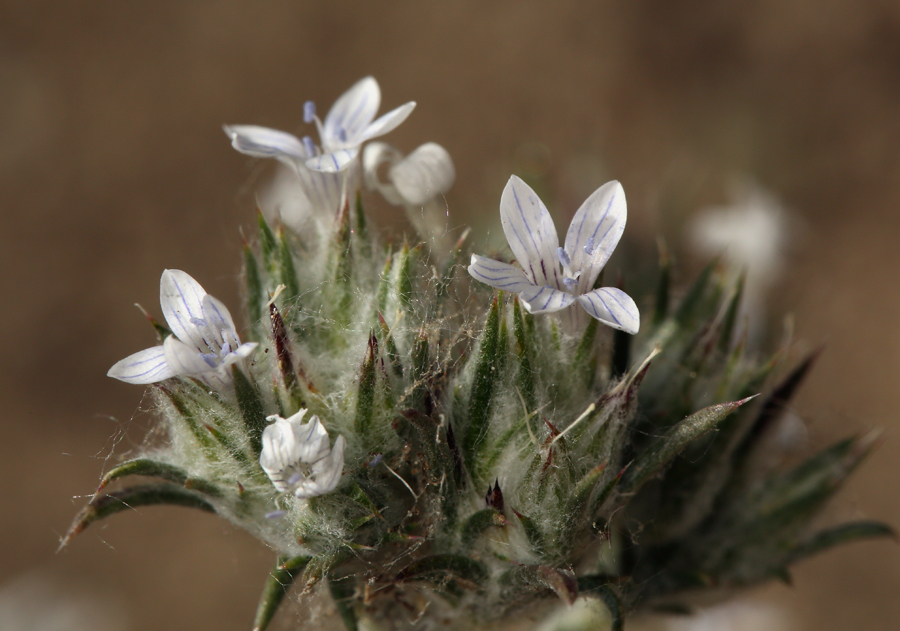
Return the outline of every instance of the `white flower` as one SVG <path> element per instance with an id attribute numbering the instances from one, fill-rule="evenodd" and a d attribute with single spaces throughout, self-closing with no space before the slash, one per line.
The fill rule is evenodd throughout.
<path id="1" fill-rule="evenodd" d="M 231 383 L 230 366 L 248 356 L 258 344 L 254 343 L 241 344 L 230 313 L 223 303 L 206 293 L 200 284 L 185 272 L 178 270 L 164 270 L 160 283 L 160 303 L 166 321 L 173 334 L 165 339 L 163 344 L 134 354 L 116 363 L 108 372 L 108 376 L 133 384 L 155 383 L 176 376 L 196 377 L 211 386 L 220 387 Z"/>
<path id="2" fill-rule="evenodd" d="M 333 172 L 343 170 L 358 154 L 363 143 L 392 131 L 406 119 L 415 107 L 415 102 L 409 102 L 375 119 L 381 100 L 380 88 L 376 80 L 371 76 L 362 79 L 355 84 L 336 101 L 329 111 L 323 124 L 315 114 L 315 108 L 313 102 L 306 102 L 304 109 L 304 118 L 306 122 L 315 121 L 319 131 L 323 154 L 308 160 L 305 166 L 316 171 Z"/>
<path id="3" fill-rule="evenodd" d="M 530 313 L 537 314 L 560 311 L 571 306 L 577 301 L 591 316 L 612 327 L 633 334 L 639 330 L 639 312 L 633 300 L 621 290 L 609 287 L 592 289 L 594 283 L 619 241 L 626 223 L 626 203 L 623 189 L 616 180 L 598 188 L 582 205 L 575 215 L 566 234 L 565 247 L 561 249 L 555 227 L 547 209 L 532 189 L 516 176 L 512 176 L 503 191 L 500 208 L 502 226 L 509 244 L 521 268 L 473 254 L 468 271 L 476 279 L 497 288 L 518 294 Z"/>
<path id="4" fill-rule="evenodd" d="M 331 449 L 327 432 L 315 414 L 307 424 L 302 422 L 307 410 L 302 409 L 287 420 L 277 415 L 268 417 L 273 423 L 266 427 L 263 433 L 260 464 L 278 491 L 292 493 L 300 499 L 306 499 L 331 492 L 339 482 L 343 467 L 344 437 L 339 435 Z"/>
<path id="5" fill-rule="evenodd" d="M 301 140 L 289 133 L 252 125 L 224 126 L 225 133 L 232 139 L 233 147 L 244 154 L 260 157 L 276 158 L 298 170 L 300 174 L 307 170 L 333 174 L 347 169 L 355 160 L 363 143 L 390 132 L 404 121 L 415 107 L 415 102 L 409 102 L 374 120 L 381 98 L 379 85 L 373 77 L 366 77 L 355 84 L 336 101 L 322 123 L 315 114 L 315 108 L 312 102 L 306 102 L 304 109 L 304 122 L 315 122 L 319 131 L 321 148 L 315 146 L 308 136 Z M 330 181 L 313 179 L 312 185 L 320 185 Z"/>

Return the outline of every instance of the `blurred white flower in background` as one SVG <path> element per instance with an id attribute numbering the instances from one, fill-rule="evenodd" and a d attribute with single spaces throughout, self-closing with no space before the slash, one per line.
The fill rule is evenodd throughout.
<path id="1" fill-rule="evenodd" d="M 765 296 L 772 284 L 778 281 L 785 266 L 786 252 L 797 232 L 796 221 L 774 194 L 750 182 L 743 181 L 731 186 L 730 196 L 733 200 L 732 204 L 704 208 L 688 225 L 689 242 L 702 256 L 709 257 L 721 255 L 736 274 L 746 273 L 740 320 L 749 322 L 750 329 L 748 333 L 751 340 L 758 339 L 765 321 Z"/>

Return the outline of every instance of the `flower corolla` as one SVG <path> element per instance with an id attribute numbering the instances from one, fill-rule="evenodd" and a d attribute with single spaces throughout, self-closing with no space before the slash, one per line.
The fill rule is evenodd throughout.
<path id="1" fill-rule="evenodd" d="M 609 182 L 597 189 L 582 205 L 576 213 L 567 232 L 564 247 L 560 247 L 555 226 L 546 208 L 535 192 L 518 177 L 512 176 L 503 191 L 500 205 L 501 223 L 509 245 L 521 268 L 473 254 L 468 271 L 476 279 L 494 287 L 517 294 L 531 314 L 558 312 L 578 302 L 587 313 L 610 327 L 634 334 L 639 330 L 639 312 L 632 298 L 620 289 L 609 287 L 593 288 L 595 281 L 617 245 L 624 230 L 627 212 L 624 191 L 618 181 Z"/>
<path id="2" fill-rule="evenodd" d="M 308 410 L 302 409 L 288 419 L 275 415 L 267 418 L 272 422 L 263 432 L 260 464 L 278 491 L 291 493 L 302 500 L 331 492 L 338 485 L 343 469 L 343 455 L 345 442 L 343 436 L 339 436 L 331 448 L 328 434 L 318 417 L 313 415 L 307 424 L 302 422 Z"/>
<path id="3" fill-rule="evenodd" d="M 222 387 L 231 384 L 230 367 L 248 356 L 257 347 L 256 343 L 241 343 L 230 313 L 222 302 L 207 294 L 200 284 L 185 272 L 178 270 L 164 270 L 160 283 L 160 303 L 164 317 L 173 334 L 166 337 L 163 344 L 136 353 L 116 363 L 108 372 L 108 376 L 133 384 L 147 384 L 159 382 L 175 376 L 195 377 L 213 387 Z"/>

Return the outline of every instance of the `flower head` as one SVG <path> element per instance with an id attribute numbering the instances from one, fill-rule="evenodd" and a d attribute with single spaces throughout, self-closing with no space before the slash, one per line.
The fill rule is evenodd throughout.
<path id="1" fill-rule="evenodd" d="M 338 485 L 343 469 L 343 454 L 345 442 L 343 436 L 338 436 L 332 449 L 330 445 L 328 433 L 315 414 L 306 424 L 302 421 L 308 410 L 302 409 L 287 420 L 277 415 L 267 417 L 272 422 L 263 432 L 260 464 L 276 488 L 282 492 L 290 492 L 300 499 L 306 499 L 331 492 Z"/>
<path id="2" fill-rule="evenodd" d="M 163 344 L 136 353 L 116 363 L 108 372 L 108 376 L 133 384 L 155 383 L 179 375 L 199 378 L 211 386 L 229 385 L 231 379 L 228 371 L 231 365 L 248 356 L 258 344 L 254 343 L 241 344 L 230 313 L 222 302 L 207 294 L 200 284 L 185 272 L 178 270 L 164 270 L 160 283 L 160 303 L 166 321 L 173 334 L 167 337 Z"/>
<path id="3" fill-rule="evenodd" d="M 561 311 L 578 302 L 588 314 L 611 327 L 633 334 L 639 330 L 639 312 L 633 300 L 620 289 L 608 287 L 592 289 L 596 279 L 620 240 L 626 221 L 626 203 L 623 189 L 617 181 L 610 182 L 597 189 L 582 205 L 573 218 L 566 235 L 565 246 L 560 248 L 556 230 L 548 211 L 534 191 L 518 177 L 512 176 L 503 191 L 500 207 L 501 221 L 506 238 L 521 268 L 473 254 L 468 271 L 475 279 L 492 286 L 518 294 L 530 313 L 537 314 Z"/>

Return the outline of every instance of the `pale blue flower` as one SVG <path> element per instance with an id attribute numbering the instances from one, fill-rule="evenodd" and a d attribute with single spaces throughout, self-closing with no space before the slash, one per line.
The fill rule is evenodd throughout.
<path id="1" fill-rule="evenodd" d="M 257 343 L 241 343 L 230 313 L 222 302 L 207 294 L 200 284 L 186 273 L 179 270 L 164 270 L 160 283 L 160 302 L 164 317 L 173 334 L 167 337 L 163 344 L 136 353 L 116 363 L 108 372 L 108 376 L 133 384 L 156 383 L 175 376 L 195 377 L 213 387 L 222 387 L 231 384 L 230 367 L 250 355 Z"/>
<path id="2" fill-rule="evenodd" d="M 339 435 L 332 448 L 327 432 L 316 415 L 312 416 L 308 423 L 302 423 L 307 410 L 302 409 L 287 420 L 276 415 L 267 418 L 272 422 L 263 432 L 260 464 L 278 491 L 291 493 L 302 500 L 332 492 L 340 480 L 343 467 L 344 437 Z"/>
<path id="3" fill-rule="evenodd" d="M 548 211 L 534 191 L 518 177 L 512 175 L 503 192 L 500 207 L 502 227 L 520 268 L 473 254 L 468 271 L 476 279 L 491 286 L 518 294 L 529 313 L 538 314 L 561 311 L 578 302 L 587 313 L 607 325 L 634 334 L 639 330 L 639 312 L 633 300 L 620 289 L 609 287 L 593 289 L 594 283 L 619 241 L 625 227 L 627 210 L 624 191 L 616 180 L 598 188 L 582 205 L 575 215 L 566 234 L 565 247 L 560 247 L 556 230 Z"/>

